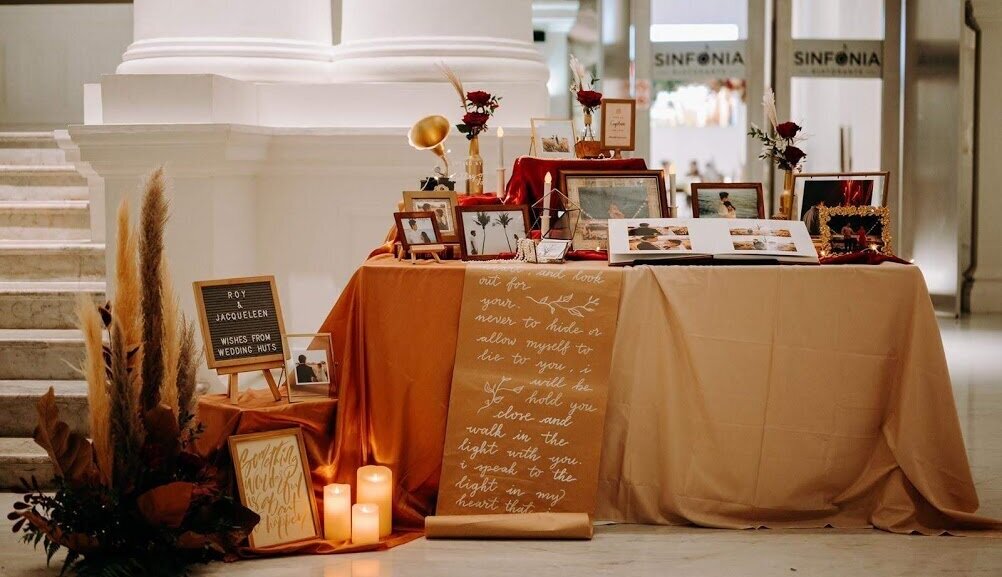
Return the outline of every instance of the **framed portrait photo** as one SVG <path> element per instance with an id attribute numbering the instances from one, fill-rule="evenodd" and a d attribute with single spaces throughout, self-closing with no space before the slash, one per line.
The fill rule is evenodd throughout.
<path id="1" fill-rule="evenodd" d="M 527 238 L 530 226 L 530 221 L 527 206 L 486 205 L 480 206 L 456 207 L 456 217 L 461 241 L 460 245 L 462 260 L 486 260 L 497 259 L 504 253 L 513 254 L 518 250 L 518 240 Z"/>
<path id="2" fill-rule="evenodd" d="M 559 178 L 561 188 L 572 202 L 580 207 L 580 217 L 574 234 L 573 243 L 576 250 L 600 250 L 608 247 L 608 220 L 627 218 L 656 218 L 667 217 L 667 200 L 663 170 L 577 171 L 560 171 Z"/>
<path id="3" fill-rule="evenodd" d="M 892 255 L 889 208 L 883 207 L 859 206 L 846 206 L 828 207 L 820 207 L 819 216 L 821 231 L 821 244 L 818 252 L 823 256 L 846 254 L 867 250 L 872 250 L 887 255 Z"/>
<path id="4" fill-rule="evenodd" d="M 611 150 L 625 150 L 630 151 L 635 149 L 635 139 L 636 99 L 603 99 L 601 105 L 601 144 L 604 149 Z"/>
<path id="5" fill-rule="evenodd" d="M 691 183 L 691 201 L 693 218 L 720 218 L 761 219 L 765 218 L 765 210 L 762 183 Z"/>
<path id="6" fill-rule="evenodd" d="M 576 136 L 573 123 L 570 119 L 544 118 L 530 118 L 531 127 L 533 155 L 539 158 L 560 159 L 575 159 L 575 150 Z"/>
<path id="7" fill-rule="evenodd" d="M 888 172 L 872 172 L 870 173 L 817 173 L 795 174 L 794 179 L 793 219 L 800 219 L 806 224 L 811 237 L 818 238 L 822 232 L 819 217 L 821 207 L 856 207 L 863 206 L 884 207 L 887 202 Z"/>
<path id="8" fill-rule="evenodd" d="M 292 428 L 265 432 L 230 436 L 228 444 L 235 472 L 240 502 L 262 518 L 249 535 L 250 547 L 258 548 L 291 543 L 322 537 L 312 484 L 311 474 L 301 428 Z"/>
<path id="9" fill-rule="evenodd" d="M 458 241 L 457 231 L 454 208 L 458 205 L 457 196 L 454 190 L 435 190 L 433 191 L 403 191 L 404 211 L 413 212 L 434 212 L 440 234 L 441 242 L 448 243 L 453 243 Z"/>
<path id="10" fill-rule="evenodd" d="M 305 334 L 286 334 L 287 347 L 292 357 L 286 361 L 286 379 L 289 403 L 328 398 L 335 396 L 336 386 L 336 366 L 333 360 L 331 334 L 327 333 L 309 333 Z"/>
<path id="11" fill-rule="evenodd" d="M 394 214 L 398 233 L 398 239 L 405 250 L 410 250 L 410 247 L 441 244 L 442 240 L 438 227 L 438 220 L 434 212 L 398 212 Z"/>

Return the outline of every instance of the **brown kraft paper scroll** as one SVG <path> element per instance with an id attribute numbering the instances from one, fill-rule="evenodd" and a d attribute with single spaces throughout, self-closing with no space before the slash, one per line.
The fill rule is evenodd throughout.
<path id="1" fill-rule="evenodd" d="M 605 417 L 612 346 L 617 318 L 621 270 L 573 270 L 557 265 L 469 265 L 466 272 L 437 511 L 437 515 L 514 514 L 549 512 L 593 513 Z"/>
<path id="2" fill-rule="evenodd" d="M 587 540 L 593 537 L 593 526 L 589 515 L 584 513 L 529 513 L 525 514 L 458 515 L 450 516 L 430 516 L 425 519 L 425 536 L 430 539 L 463 539 L 467 538 L 488 539 L 571 539 Z"/>

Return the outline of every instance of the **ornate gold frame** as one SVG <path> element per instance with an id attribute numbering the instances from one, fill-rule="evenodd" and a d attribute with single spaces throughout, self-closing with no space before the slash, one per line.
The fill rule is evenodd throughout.
<path id="1" fill-rule="evenodd" d="M 820 207 L 819 212 L 820 226 L 821 232 L 819 252 L 823 257 L 831 251 L 832 230 L 827 226 L 831 216 L 857 216 L 870 217 L 875 216 L 880 218 L 882 228 L 881 235 L 882 246 L 878 252 L 887 255 L 893 255 L 892 247 L 891 222 L 889 209 L 885 207 L 861 206 L 852 207 L 841 206 L 837 207 Z"/>

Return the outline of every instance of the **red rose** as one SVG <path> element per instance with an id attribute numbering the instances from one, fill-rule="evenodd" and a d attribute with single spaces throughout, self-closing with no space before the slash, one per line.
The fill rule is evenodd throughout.
<path id="1" fill-rule="evenodd" d="M 785 160 L 790 164 L 791 168 L 795 168 L 804 157 L 806 157 L 806 153 L 798 147 L 790 145 L 786 147 L 783 154 Z"/>
<path id="2" fill-rule="evenodd" d="M 802 128 L 794 122 L 787 121 L 789 122 L 784 122 L 776 126 L 776 131 L 783 139 L 793 139 Z"/>
<path id="3" fill-rule="evenodd" d="M 462 119 L 464 124 L 472 128 L 478 128 L 484 126 L 488 122 L 490 115 L 485 113 L 473 112 L 469 112 L 464 115 Z"/>
<path id="4" fill-rule="evenodd" d="M 467 98 L 470 103 L 476 106 L 481 107 L 487 106 L 490 102 L 492 98 L 491 94 L 484 91 L 473 91 L 467 93 Z"/>
<path id="5" fill-rule="evenodd" d="M 597 107 L 601 104 L 602 96 L 600 92 L 589 90 L 579 90 L 577 93 L 577 100 L 583 107 L 591 109 Z"/>

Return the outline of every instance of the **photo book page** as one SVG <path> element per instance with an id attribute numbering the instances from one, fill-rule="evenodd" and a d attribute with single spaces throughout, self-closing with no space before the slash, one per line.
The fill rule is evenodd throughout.
<path id="1" fill-rule="evenodd" d="M 638 262 L 675 262 L 715 260 L 797 264 L 818 264 L 818 256 L 804 222 L 756 219 L 712 219 L 649 218 L 645 219 L 609 219 L 609 262 L 613 265 L 623 265 Z"/>

